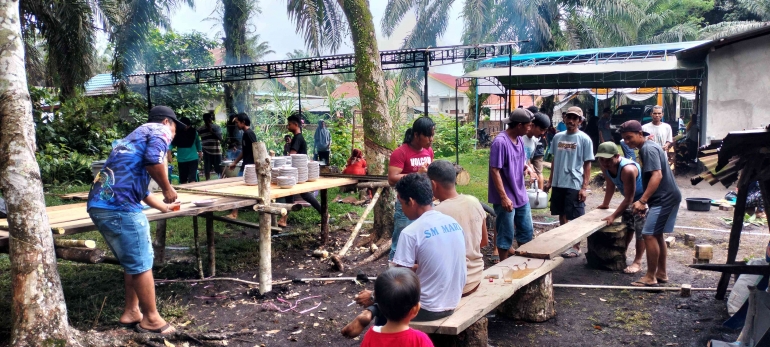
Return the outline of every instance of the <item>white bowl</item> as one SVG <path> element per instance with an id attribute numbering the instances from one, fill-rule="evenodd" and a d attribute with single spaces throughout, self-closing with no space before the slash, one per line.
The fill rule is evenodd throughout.
<path id="1" fill-rule="evenodd" d="M 195 206 L 200 207 L 205 207 L 212 206 L 216 201 L 216 199 L 206 199 L 204 200 L 194 201 L 192 202 Z"/>

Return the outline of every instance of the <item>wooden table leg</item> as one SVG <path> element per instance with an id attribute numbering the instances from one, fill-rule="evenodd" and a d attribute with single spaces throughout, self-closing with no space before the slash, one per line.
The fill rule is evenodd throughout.
<path id="1" fill-rule="evenodd" d="M 749 184 L 739 187 L 734 213 L 733 222 L 730 234 L 727 259 L 727 264 L 733 264 L 737 256 L 740 242 L 740 236 L 743 226 Z M 722 273 L 720 280 L 717 287 L 715 298 L 719 300 L 724 300 L 731 275 L 728 273 Z"/>
<path id="2" fill-rule="evenodd" d="M 157 220 L 156 223 L 156 230 L 155 239 L 153 243 L 154 257 L 154 265 L 159 266 L 163 264 L 165 257 L 166 235 L 166 220 Z"/>
<path id="3" fill-rule="evenodd" d="M 215 246 L 215 240 L 213 223 L 214 221 L 210 214 L 205 215 L 206 221 L 206 225 L 207 245 L 208 255 L 209 275 L 213 278 L 216 274 Z"/>
<path id="4" fill-rule="evenodd" d="M 196 261 L 198 268 L 199 277 L 202 279 L 204 278 L 204 274 L 202 266 L 202 259 L 200 250 L 199 239 L 198 217 L 193 215 L 193 221 L 194 243 L 195 253 L 196 257 Z"/>
<path id="5" fill-rule="evenodd" d="M 328 193 L 326 189 L 320 190 L 320 194 L 321 202 L 320 200 L 321 208 L 320 212 L 321 216 L 321 244 L 326 245 L 328 240 L 329 232 L 329 225 L 328 227 L 329 222 L 328 203 Z"/>

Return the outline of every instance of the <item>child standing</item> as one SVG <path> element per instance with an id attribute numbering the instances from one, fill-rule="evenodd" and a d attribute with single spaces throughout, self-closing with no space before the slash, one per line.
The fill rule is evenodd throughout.
<path id="1" fill-rule="evenodd" d="M 365 334 L 361 347 L 387 346 L 420 347 L 434 346 L 425 333 L 410 328 L 409 323 L 418 313 L 420 309 L 420 283 L 418 278 L 412 270 L 400 267 L 395 267 L 387 270 L 378 276 L 375 282 L 374 289 L 375 301 L 378 305 L 381 312 L 387 319 L 387 323 L 382 326 L 375 326 Z"/>

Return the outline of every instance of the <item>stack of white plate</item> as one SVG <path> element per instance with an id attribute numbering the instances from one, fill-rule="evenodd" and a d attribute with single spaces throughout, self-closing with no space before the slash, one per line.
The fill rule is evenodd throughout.
<path id="1" fill-rule="evenodd" d="M 286 164 L 285 159 L 284 157 L 273 157 L 271 161 L 271 167 L 274 168 L 278 168 Z"/>
<path id="2" fill-rule="evenodd" d="M 313 182 L 313 181 L 317 180 L 320 176 L 320 163 L 316 161 L 309 161 L 308 164 L 308 177 L 307 181 Z"/>
<path id="3" fill-rule="evenodd" d="M 280 188 L 289 188 L 293 187 L 296 183 L 296 179 L 294 177 L 290 176 L 278 176 L 277 179 L 277 183 Z"/>
<path id="4" fill-rule="evenodd" d="M 281 167 L 275 167 L 271 169 L 271 183 L 273 184 L 277 184 L 277 177 L 280 176 Z"/>
<path id="5" fill-rule="evenodd" d="M 245 165 L 243 178 L 246 185 L 258 185 L 258 180 L 254 164 L 248 164 L 250 165 Z"/>
<path id="6" fill-rule="evenodd" d="M 291 157 L 291 166 L 298 168 L 307 167 L 308 161 L 308 156 L 305 154 L 292 154 Z"/>
<path id="7" fill-rule="evenodd" d="M 302 183 L 307 182 L 308 178 L 308 168 L 306 165 L 305 167 L 301 167 L 297 168 L 298 172 L 297 182 L 300 183 Z"/>
<path id="8" fill-rule="evenodd" d="M 285 165 L 280 168 L 280 175 L 278 176 L 284 176 L 291 177 L 295 180 L 295 185 L 298 178 L 298 172 L 297 168 Z"/>

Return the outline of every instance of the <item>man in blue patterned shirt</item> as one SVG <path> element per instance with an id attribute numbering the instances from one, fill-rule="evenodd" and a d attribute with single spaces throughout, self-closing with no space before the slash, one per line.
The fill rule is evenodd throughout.
<path id="1" fill-rule="evenodd" d="M 177 193 L 169 183 L 165 160 L 167 149 L 177 130 L 183 130 L 185 125 L 179 121 L 172 110 L 165 106 L 156 106 L 150 111 L 149 122 L 137 128 L 125 138 L 114 142 L 112 151 L 103 168 L 95 178 L 88 198 L 87 209 L 92 220 L 124 269 L 125 293 L 126 304 L 119 321 L 123 326 L 134 327 L 138 332 L 170 333 L 175 330 L 159 314 L 156 308 L 154 282 L 152 271 L 153 253 L 148 219 L 143 213 L 142 202 L 165 213 L 173 210 L 176 205 Z M 164 196 L 163 202 L 151 195 L 148 188 L 151 178 L 160 185 Z"/>

